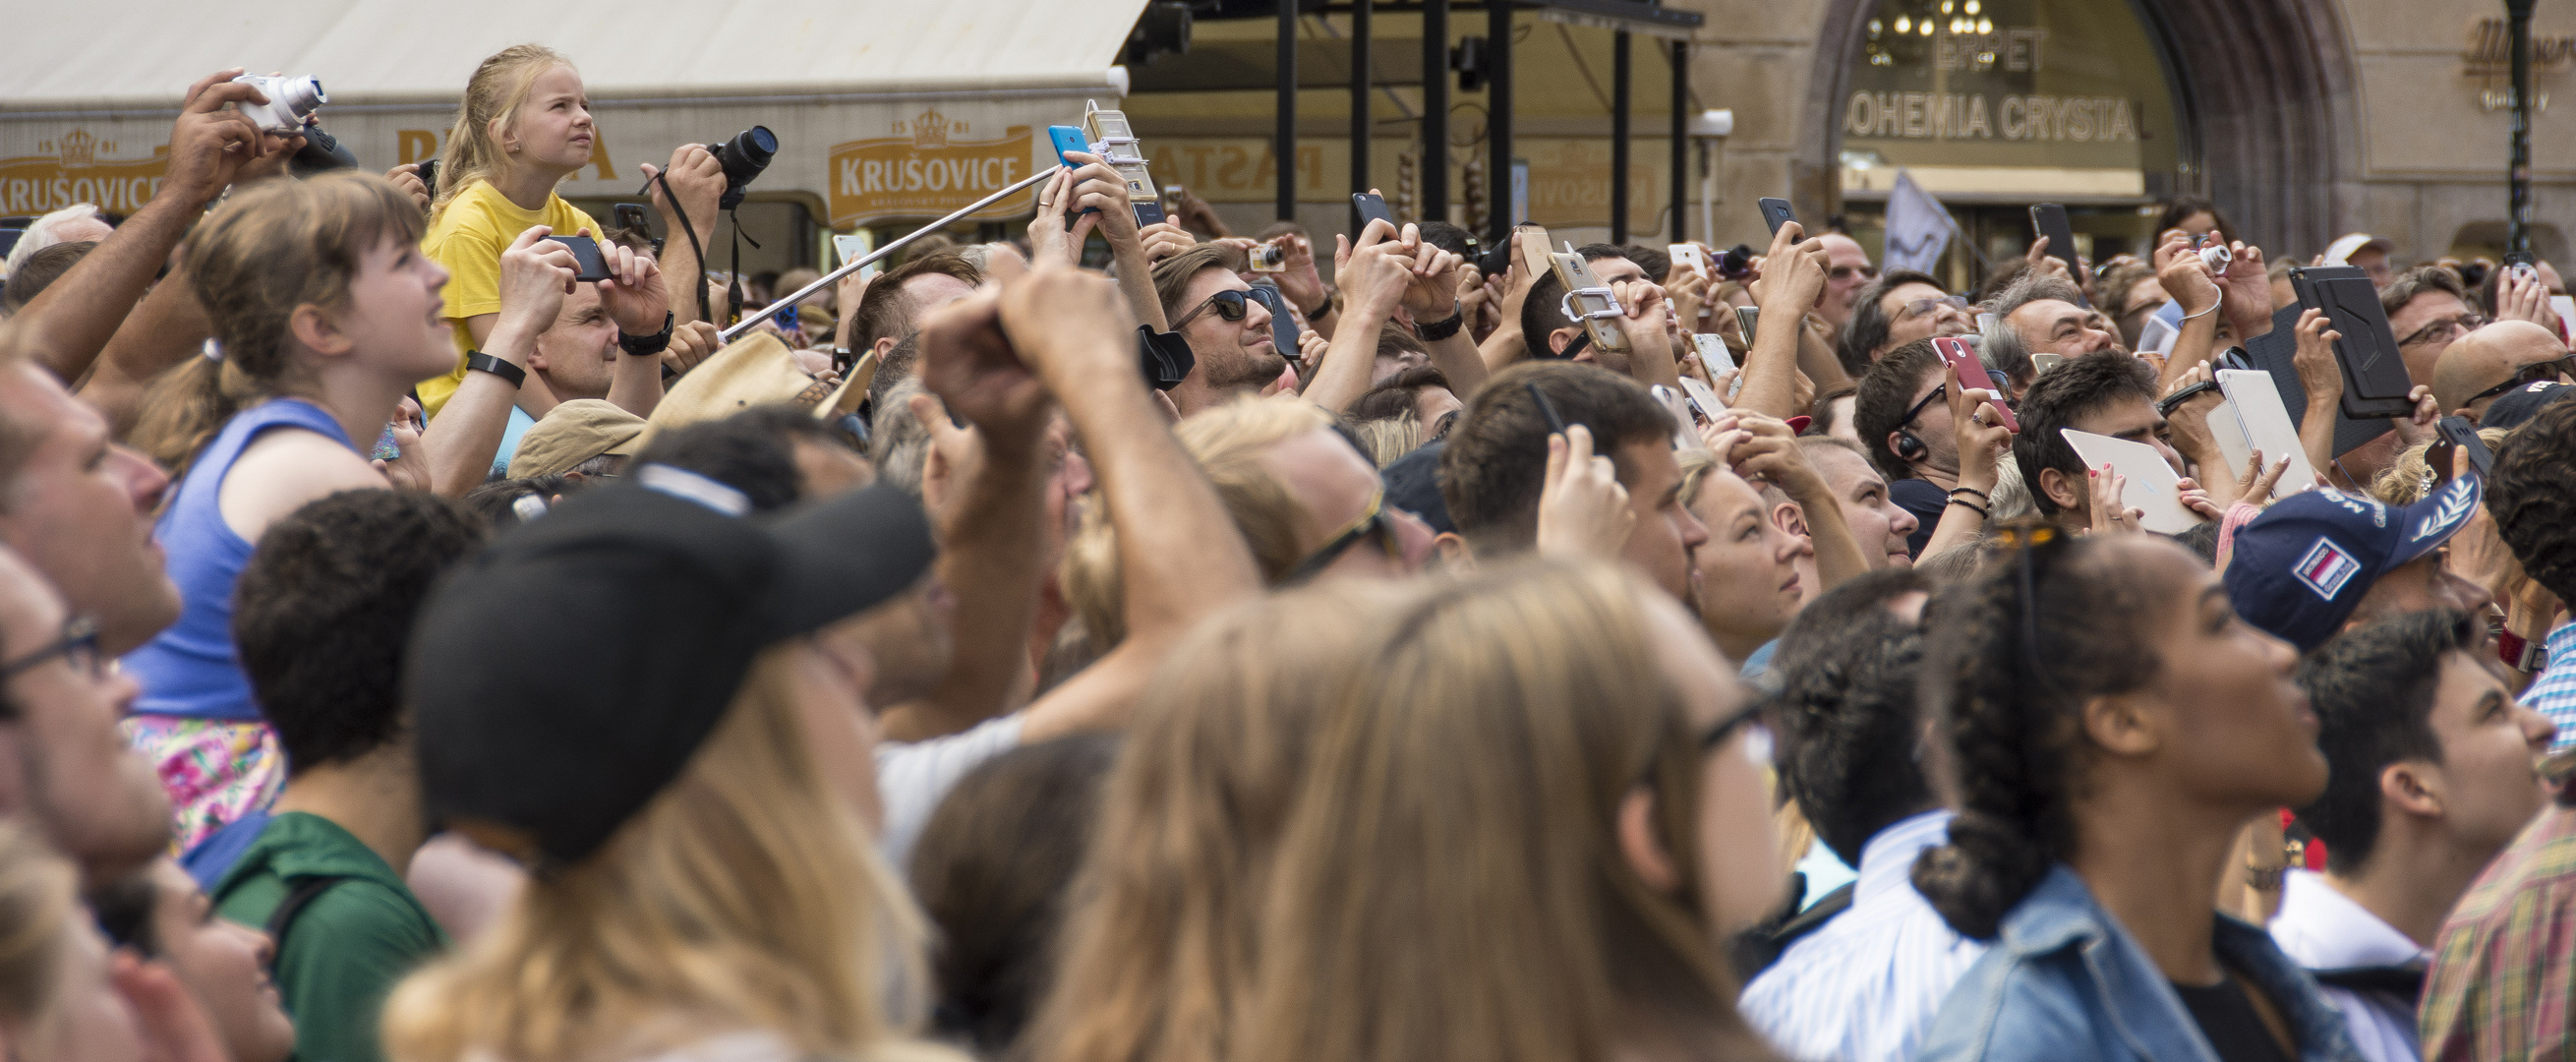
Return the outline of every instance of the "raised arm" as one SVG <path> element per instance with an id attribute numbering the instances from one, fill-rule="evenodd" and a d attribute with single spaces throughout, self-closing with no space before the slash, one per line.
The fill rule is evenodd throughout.
<path id="1" fill-rule="evenodd" d="M 1957 484 L 1920 556 L 1927 559 L 1950 547 L 1975 541 L 1980 537 L 1989 518 L 2001 460 L 2010 450 L 2013 433 L 2003 426 L 1994 406 L 1995 392 L 1983 389 L 1964 389 L 1953 386 L 1947 389 L 1959 466 Z"/>
<path id="2" fill-rule="evenodd" d="M 502 307 L 479 346 L 481 352 L 525 370 L 538 336 L 552 325 L 579 269 L 568 247 L 545 240 L 551 229 L 534 225 L 520 234 L 500 257 Z M 434 492 L 451 497 L 461 496 L 487 480 L 520 388 L 497 374 L 470 370 L 421 438 L 421 447 L 427 453 Z"/>
<path id="3" fill-rule="evenodd" d="M 2207 365 L 2213 353 L 2222 287 L 2178 229 L 2153 252 L 2159 284 L 2180 307 L 2185 317 L 2179 334 L 2161 370 L 2159 384 L 2168 390 L 2195 367 Z"/>
<path id="4" fill-rule="evenodd" d="M 81 381 L 124 323 L 205 206 L 225 190 L 245 162 L 282 149 L 287 142 L 264 136 L 250 118 L 224 106 L 237 101 L 268 102 L 255 87 L 230 80 L 242 72 L 235 69 L 209 74 L 190 87 L 181 115 L 172 128 L 168 175 L 152 200 L 118 227 L 74 267 L 15 314 L 14 321 L 39 361 L 69 385 Z"/>
<path id="5" fill-rule="evenodd" d="M 1742 388 L 1736 404 L 1782 420 L 1802 413 L 1796 401 L 1800 323 L 1824 290 L 1828 258 L 1820 239 L 1805 239 L 1796 222 L 1787 222 L 1776 233 L 1759 282 L 1760 323 L 1744 360 Z"/>
<path id="6" fill-rule="evenodd" d="M 995 292 L 954 303 L 941 314 L 957 314 L 966 354 L 977 362 L 1023 360 L 1059 401 L 1084 445 L 1117 536 L 1128 637 L 1101 659 L 1029 707 L 1022 740 L 1035 742 L 1081 729 L 1122 726 L 1135 697 L 1175 642 L 1198 620 L 1259 593 L 1259 578 L 1251 555 L 1219 498 L 1168 428 L 1151 394 L 1133 369 L 1133 321 L 1112 283 L 1061 264 L 1041 264 L 1027 276 Z"/>
<path id="7" fill-rule="evenodd" d="M 2294 368 L 2305 391 L 2306 407 L 2299 428 L 2300 442 L 2311 466 L 2321 478 L 2333 475 L 2334 439 L 2344 382 L 2332 345 L 2340 337 L 2320 309 L 2304 310 L 2296 326 L 2297 342 L 2293 357 Z M 2308 484 L 2294 484 L 2289 490 L 2301 489 Z"/>
<path id="8" fill-rule="evenodd" d="M 1067 160 L 1082 163 L 1071 175 L 1072 210 L 1097 210 L 1085 220 L 1098 227 L 1110 246 L 1116 267 L 1118 287 L 1134 317 L 1159 333 L 1171 330 L 1152 281 L 1151 266 L 1145 255 L 1129 192 L 1122 177 L 1105 162 L 1085 152 L 1065 152 Z M 1082 224 L 1077 222 L 1071 248 L 1078 258 L 1080 252 Z"/>
<path id="9" fill-rule="evenodd" d="M 698 294 L 706 272 L 704 259 L 715 233 L 725 180 L 721 165 L 702 145 L 688 144 L 675 149 L 667 169 L 658 169 L 647 162 L 641 167 L 648 180 L 648 193 L 665 226 L 664 249 L 657 263 L 664 279 L 667 308 L 677 324 L 701 319 Z M 675 205 L 664 187 L 666 181 L 679 200 Z M 697 239 L 693 244 L 688 235 L 693 228 Z M 716 309 L 719 320 L 725 315 L 720 307 Z M 681 223 L 683 209 L 688 224 Z M 845 316 L 854 309 L 843 308 Z"/>
<path id="10" fill-rule="evenodd" d="M 1409 293 L 1414 281 L 1412 261 L 1392 225 L 1374 220 L 1362 229 L 1356 245 L 1337 235 L 1336 284 L 1343 293 L 1346 306 L 1333 329 L 1329 349 L 1303 393 L 1307 400 L 1339 415 L 1369 390 L 1380 331 Z"/>
<path id="11" fill-rule="evenodd" d="M 1819 592 L 1866 573 L 1871 567 L 1828 484 L 1807 460 L 1786 422 L 1747 411 L 1737 411 L 1738 415 L 1721 419 L 1706 436 L 1715 444 L 1728 442 L 1719 436 L 1718 428 L 1734 429 L 1741 434 L 1722 451 L 1712 444 L 1712 455 L 1726 463 L 1741 477 L 1774 483 L 1805 512 L 1821 586 Z"/>

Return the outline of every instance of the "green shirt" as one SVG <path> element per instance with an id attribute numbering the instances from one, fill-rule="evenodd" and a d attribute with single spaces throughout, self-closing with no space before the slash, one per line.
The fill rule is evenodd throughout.
<path id="1" fill-rule="evenodd" d="M 346 830 L 324 818 L 305 812 L 278 813 L 215 886 L 211 896 L 222 917 L 262 929 L 299 879 L 323 876 L 343 878 L 308 901 L 296 916 L 278 947 L 275 979 L 297 1030 L 295 1062 L 383 1062 L 377 1022 L 386 996 L 402 976 L 448 947 L 451 941 L 391 866 Z"/>

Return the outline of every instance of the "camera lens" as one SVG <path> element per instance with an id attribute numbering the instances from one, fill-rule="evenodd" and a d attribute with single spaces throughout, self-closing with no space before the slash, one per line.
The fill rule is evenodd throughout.
<path id="1" fill-rule="evenodd" d="M 722 208 L 731 209 L 741 202 L 750 183 L 760 175 L 771 161 L 777 147 L 775 134 L 764 126 L 755 125 L 713 149 L 713 153 L 727 178 L 727 188 L 721 201 Z"/>

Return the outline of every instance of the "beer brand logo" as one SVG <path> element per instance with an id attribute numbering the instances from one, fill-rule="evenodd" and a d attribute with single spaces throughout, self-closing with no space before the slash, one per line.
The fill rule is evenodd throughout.
<path id="1" fill-rule="evenodd" d="M 1032 157 L 1030 125 L 1009 126 L 994 140 L 969 139 L 970 124 L 928 108 L 910 120 L 890 122 L 889 136 L 835 144 L 829 152 L 829 204 L 832 225 L 843 226 L 888 218 L 934 218 L 962 208 L 1028 175 Z M 1007 200 L 969 217 L 972 221 L 1008 218 L 1026 209 L 1026 200 Z"/>
<path id="2" fill-rule="evenodd" d="M 93 203 L 109 213 L 130 214 L 149 202 L 165 175 L 168 163 L 168 145 L 156 146 L 147 159 L 113 159 L 119 147 L 115 142 L 102 140 L 84 129 L 72 128 L 36 144 L 37 155 L 0 159 L 0 215 L 38 215 L 78 203 Z"/>

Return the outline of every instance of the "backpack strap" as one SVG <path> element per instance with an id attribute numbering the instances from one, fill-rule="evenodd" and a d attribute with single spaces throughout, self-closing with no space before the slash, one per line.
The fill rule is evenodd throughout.
<path id="1" fill-rule="evenodd" d="M 283 956 L 285 937 L 295 919 L 308 904 L 336 884 L 348 878 L 343 875 L 315 875 L 294 878 L 287 894 L 273 910 L 263 929 L 272 941 L 273 955 Z"/>

